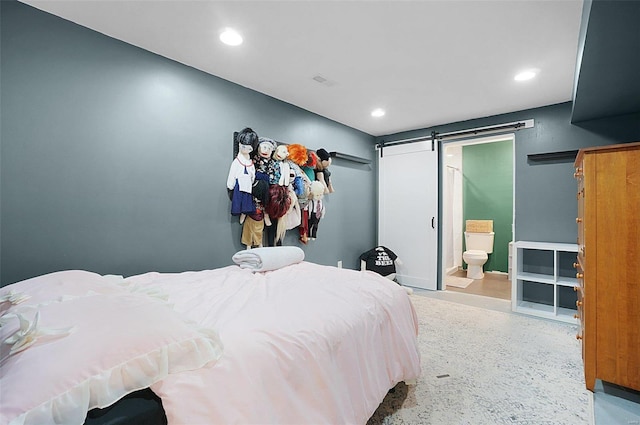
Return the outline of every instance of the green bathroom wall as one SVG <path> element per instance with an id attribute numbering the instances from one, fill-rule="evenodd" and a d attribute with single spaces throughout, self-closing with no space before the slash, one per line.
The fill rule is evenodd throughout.
<path id="1" fill-rule="evenodd" d="M 494 220 L 494 249 L 484 267 L 484 271 L 493 271 L 508 272 L 508 245 L 512 238 L 513 206 L 513 144 L 511 140 L 464 146 L 462 155 L 463 169 L 463 219 Z"/>

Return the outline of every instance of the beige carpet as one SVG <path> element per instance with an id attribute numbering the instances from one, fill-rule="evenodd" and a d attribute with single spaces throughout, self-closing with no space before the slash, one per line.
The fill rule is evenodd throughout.
<path id="1" fill-rule="evenodd" d="M 421 357 L 422 373 L 416 385 L 408 386 L 401 382 L 388 395 L 369 421 L 368 425 L 388 424 L 409 425 L 587 425 L 592 423 L 593 412 L 591 395 L 585 388 L 583 375 L 580 342 L 574 338 L 577 330 L 575 325 L 484 309 L 413 294 L 411 299 L 417 311 L 419 320 L 419 346 Z"/>
<path id="2" fill-rule="evenodd" d="M 446 286 L 452 286 L 461 288 L 465 288 L 470 285 L 473 281 L 473 279 L 465 278 L 464 277 L 452 276 L 449 275 L 445 277 L 445 282 Z"/>

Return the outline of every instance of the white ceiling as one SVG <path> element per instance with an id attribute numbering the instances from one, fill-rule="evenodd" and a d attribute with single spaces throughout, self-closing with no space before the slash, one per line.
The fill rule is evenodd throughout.
<path id="1" fill-rule="evenodd" d="M 260 92 L 376 136 L 571 101 L 583 0 L 365 1 L 261 1 L 73 0 L 21 1 L 115 38 Z M 234 48 L 221 44 L 217 38 L 221 30 L 229 26 L 241 31 L 245 43 Z M 525 68 L 537 68 L 541 71 L 536 79 L 523 83 L 514 82 L 513 75 Z M 387 115 L 376 119 L 369 115 L 377 107 L 386 109 Z M 322 84 L 314 80 L 315 75 L 328 80 Z"/>

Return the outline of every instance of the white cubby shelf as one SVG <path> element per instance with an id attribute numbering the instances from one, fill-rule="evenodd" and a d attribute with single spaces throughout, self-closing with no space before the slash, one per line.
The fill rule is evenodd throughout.
<path id="1" fill-rule="evenodd" d="M 577 244 L 523 241 L 516 241 L 513 245 L 513 257 L 514 269 L 511 294 L 512 311 L 525 314 L 576 324 L 578 320 L 574 317 L 577 311 L 575 305 L 577 295 L 574 290 L 578 282 L 575 276 L 575 270 L 573 263 L 577 261 L 576 257 L 578 250 Z"/>

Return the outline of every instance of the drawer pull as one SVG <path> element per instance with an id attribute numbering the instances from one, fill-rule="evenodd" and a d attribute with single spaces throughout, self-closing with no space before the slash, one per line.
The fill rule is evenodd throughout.
<path id="1" fill-rule="evenodd" d="M 579 263 L 575 263 L 574 261 L 573 266 L 573 267 L 577 269 L 579 265 Z"/>
<path id="2" fill-rule="evenodd" d="M 576 273 L 576 277 L 577 279 L 581 279 L 585 276 L 584 275 L 583 273 L 578 273 L 580 272 Z"/>
<path id="3" fill-rule="evenodd" d="M 578 307 L 582 306 L 583 302 L 579 300 L 577 301 L 576 302 L 576 306 Z"/>
<path id="4" fill-rule="evenodd" d="M 575 314 L 573 316 L 575 319 L 579 319 L 581 317 L 577 314 Z"/>
<path id="5" fill-rule="evenodd" d="M 582 218 L 578 217 L 577 219 L 576 217 L 576 223 L 581 223 L 583 221 Z"/>
<path id="6" fill-rule="evenodd" d="M 582 335 L 578 334 L 577 333 L 576 338 L 577 340 L 581 340 L 583 339 Z"/>
<path id="7" fill-rule="evenodd" d="M 579 286 L 573 286 L 574 293 L 575 292 L 577 292 L 579 288 Z"/>

